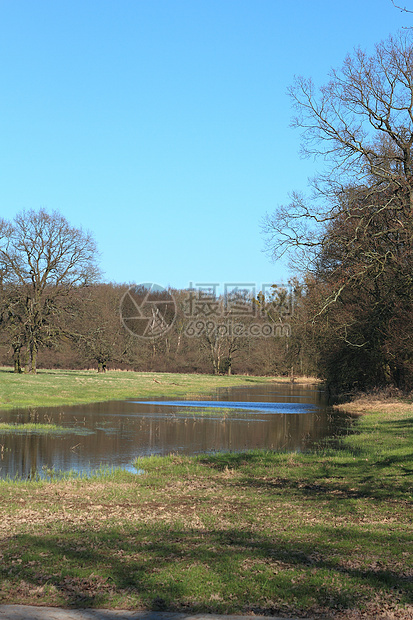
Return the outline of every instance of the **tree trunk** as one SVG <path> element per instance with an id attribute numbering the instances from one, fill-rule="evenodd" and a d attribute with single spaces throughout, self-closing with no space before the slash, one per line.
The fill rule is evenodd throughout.
<path id="1" fill-rule="evenodd" d="M 230 357 L 228 360 L 228 376 L 231 376 L 232 374 L 232 361 Z"/>
<path id="2" fill-rule="evenodd" d="M 37 370 L 37 349 L 36 344 L 32 342 L 29 347 L 29 361 L 28 372 L 31 374 L 36 374 Z"/>
<path id="3" fill-rule="evenodd" d="M 19 375 L 22 371 L 21 364 L 21 347 L 13 347 L 13 357 L 14 369 L 14 373 L 19 373 Z"/>
<path id="4" fill-rule="evenodd" d="M 22 373 L 21 363 L 20 360 L 20 353 L 18 353 L 14 358 L 14 373 L 18 373 L 18 374 Z"/>

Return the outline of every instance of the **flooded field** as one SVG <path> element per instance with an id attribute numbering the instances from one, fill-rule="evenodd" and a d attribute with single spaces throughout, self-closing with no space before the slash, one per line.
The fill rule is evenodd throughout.
<path id="1" fill-rule="evenodd" d="M 122 467 L 134 471 L 132 463 L 136 457 L 154 454 L 163 455 L 172 453 L 193 454 L 221 451 L 238 451 L 257 448 L 267 448 L 279 450 L 303 450 L 325 437 L 345 432 L 349 422 L 347 415 L 335 412 L 329 407 L 324 393 L 315 385 L 275 384 L 218 390 L 211 398 L 202 400 L 116 401 L 76 406 L 0 412 L 0 424 L 13 425 L 6 430 L 0 428 L 0 478 L 15 477 L 27 478 L 37 474 L 42 475 L 49 469 L 66 471 L 89 472 L 100 467 Z M 43 426 L 48 424 L 57 426 L 48 433 Z M 29 431 L 20 425 L 32 424 Z M 34 424 L 43 425 L 37 431 Z"/>

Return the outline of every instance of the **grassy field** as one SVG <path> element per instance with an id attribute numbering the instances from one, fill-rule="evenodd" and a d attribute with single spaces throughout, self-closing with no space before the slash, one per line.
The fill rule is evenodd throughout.
<path id="1" fill-rule="evenodd" d="M 24 374 L 14 374 L 10 368 L 0 368 L 0 409 L 7 409 L 19 407 L 34 407 L 67 405 L 134 398 L 182 397 L 186 396 L 195 398 L 199 395 L 210 393 L 219 387 L 230 387 L 274 381 L 276 378 L 237 376 L 219 376 L 195 374 L 146 373 L 116 371 L 100 374 L 95 371 L 41 370 L 36 375 Z M 288 381 L 288 378 L 277 378 L 277 381 Z"/>
<path id="2" fill-rule="evenodd" d="M 400 407 L 394 406 L 358 418 L 355 434 L 345 437 L 338 449 L 327 444 L 310 454 L 259 452 L 192 457 L 149 457 L 135 463 L 141 474 L 114 472 L 88 479 L 72 479 L 53 482 L 0 482 L 0 602 L 5 603 L 231 613 L 310 615 L 317 618 L 413 618 L 412 567 L 412 438 L 413 406 Z"/>
<path id="3" fill-rule="evenodd" d="M 72 433 L 73 429 L 68 428 L 49 423 L 45 424 L 39 423 L 26 423 L 22 424 L 6 423 L 0 423 L 0 433 L 10 433 L 17 434 L 15 433 L 57 434 Z"/>

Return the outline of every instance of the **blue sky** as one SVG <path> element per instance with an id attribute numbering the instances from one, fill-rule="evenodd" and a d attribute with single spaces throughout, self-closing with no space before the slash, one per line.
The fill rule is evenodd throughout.
<path id="1" fill-rule="evenodd" d="M 163 286 L 186 287 L 191 283 L 262 283 L 286 281 L 289 272 L 284 264 L 273 264 L 264 253 L 260 224 L 264 215 L 287 201 L 292 190 L 306 191 L 307 181 L 317 170 L 316 162 L 299 159 L 300 134 L 289 126 L 292 112 L 287 90 L 295 75 L 311 76 L 319 86 L 327 80 L 329 68 L 340 66 L 346 54 L 358 45 L 372 51 L 375 43 L 413 21 L 413 16 L 396 10 L 390 0 L 295 0 L 0 0 L 0 216 L 11 220 L 21 209 L 59 210 L 71 224 L 91 231 L 98 243 L 104 280 L 118 282 L 155 282 Z M 403 5 L 412 8 L 412 0 L 403 0 Z"/>

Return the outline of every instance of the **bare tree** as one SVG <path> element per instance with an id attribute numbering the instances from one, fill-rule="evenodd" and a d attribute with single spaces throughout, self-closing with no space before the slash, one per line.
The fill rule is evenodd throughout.
<path id="1" fill-rule="evenodd" d="M 405 7 L 400 6 L 395 3 L 394 0 L 391 0 L 392 3 L 394 7 L 398 9 L 403 12 L 412 13 L 413 13 L 413 11 L 408 9 Z"/>
<path id="2" fill-rule="evenodd" d="M 31 211 L 19 213 L 11 223 L 2 222 L 0 228 L 0 270 L 2 277 L 2 303 L 14 325 L 19 325 L 20 344 L 23 338 L 27 348 L 27 368 L 29 372 L 36 373 L 37 352 L 40 346 L 50 344 L 57 336 L 56 315 L 65 308 L 59 301 L 75 287 L 87 285 L 96 280 L 98 274 L 96 245 L 91 235 L 69 225 L 65 218 L 57 212 L 49 214 L 45 210 Z"/>
<path id="3" fill-rule="evenodd" d="M 69 329 L 72 339 L 77 345 L 87 360 L 97 363 L 98 372 L 106 372 L 109 362 L 120 364 L 130 363 L 133 353 L 137 348 L 136 339 L 123 327 L 119 313 L 119 306 L 121 297 L 128 290 L 123 286 L 118 286 L 111 284 L 98 284 L 78 292 L 80 304 L 76 304 L 80 309 L 75 314 L 74 320 Z"/>
<path id="4" fill-rule="evenodd" d="M 378 44 L 371 56 L 359 48 L 346 58 L 341 69 L 331 72 L 329 83 L 317 90 L 310 79 L 297 78 L 290 91 L 297 113 L 292 124 L 302 131 L 304 155 L 318 159 L 324 165 L 312 183 L 312 194 L 307 199 L 294 193 L 290 205 L 280 207 L 265 223 L 268 246 L 274 257 L 289 253 L 293 262 L 302 272 L 313 276 L 307 307 L 313 310 L 312 321 L 316 321 L 323 335 L 318 350 L 326 361 L 325 377 L 330 381 L 349 386 L 369 386 L 388 381 L 406 389 L 413 384 L 413 351 L 409 321 L 401 317 L 410 317 L 413 298 L 413 105 L 413 32 L 407 29 Z M 397 352 L 391 344 L 393 330 L 404 330 L 406 338 Z"/>
<path id="5" fill-rule="evenodd" d="M 318 269 L 320 252 L 339 244 L 344 254 L 357 245 L 360 259 L 363 246 L 361 239 L 374 239 L 376 243 L 374 253 L 371 242 L 363 255 L 358 279 L 363 274 L 370 278 L 370 266 L 374 261 L 376 270 L 381 270 L 387 261 L 388 245 L 396 239 L 406 247 L 411 247 L 413 224 L 413 36 L 410 31 L 404 31 L 377 45 L 374 54 L 370 55 L 359 49 L 346 58 L 340 70 L 331 72 L 330 81 L 318 90 L 310 79 L 298 77 L 290 91 L 297 113 L 292 124 L 302 130 L 304 155 L 319 158 L 325 165 L 312 183 L 313 193 L 308 199 L 293 193 L 291 204 L 281 207 L 264 221 L 268 247 L 275 259 L 288 252 L 296 266 L 305 271 Z M 354 272 L 349 272 L 343 286 L 354 277 Z M 333 294 L 332 299 L 340 292 L 340 286 Z"/>

